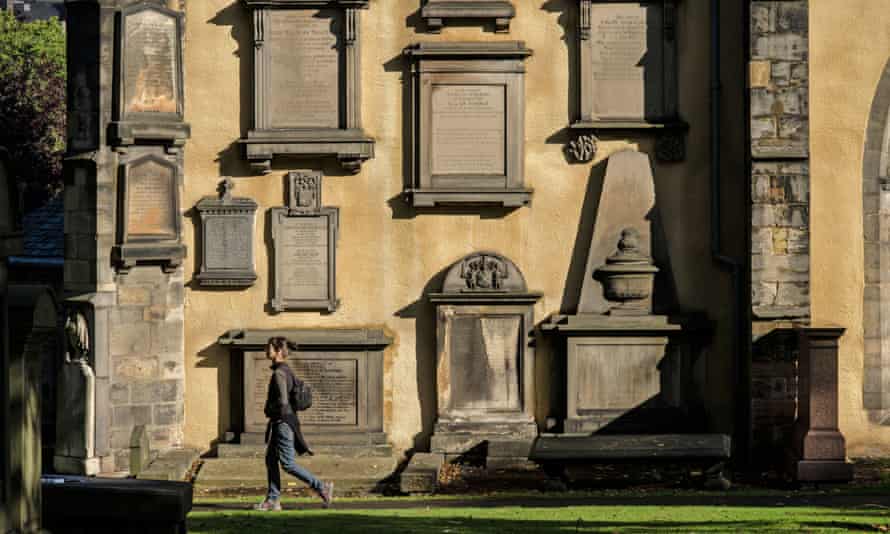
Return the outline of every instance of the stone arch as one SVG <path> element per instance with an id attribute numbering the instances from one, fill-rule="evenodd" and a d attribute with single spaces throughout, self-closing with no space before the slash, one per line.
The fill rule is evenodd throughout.
<path id="1" fill-rule="evenodd" d="M 865 275 L 863 329 L 865 345 L 863 382 L 863 404 L 872 420 L 885 424 L 890 424 L 890 60 L 887 61 L 872 106 L 867 129 L 863 165 L 863 220 Z"/>

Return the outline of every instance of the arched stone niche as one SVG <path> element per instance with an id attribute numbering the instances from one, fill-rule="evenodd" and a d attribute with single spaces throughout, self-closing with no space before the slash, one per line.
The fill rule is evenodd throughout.
<path id="1" fill-rule="evenodd" d="M 476 252 L 461 259 L 450 267 L 443 282 L 442 291 L 428 296 L 437 309 L 437 374 L 438 414 L 431 443 L 432 453 L 462 454 L 487 443 L 489 450 L 510 444 L 523 450 L 529 446 L 538 432 L 533 416 L 534 383 L 533 308 L 542 295 L 536 292 L 529 292 L 523 274 L 510 259 L 492 252 Z"/>
<path id="2" fill-rule="evenodd" d="M 890 253 L 890 219 L 890 60 L 886 65 L 873 102 L 866 137 L 863 174 L 863 213 L 865 278 L 863 328 L 865 345 L 863 385 L 863 403 L 871 419 L 882 424 L 890 424 Z"/>

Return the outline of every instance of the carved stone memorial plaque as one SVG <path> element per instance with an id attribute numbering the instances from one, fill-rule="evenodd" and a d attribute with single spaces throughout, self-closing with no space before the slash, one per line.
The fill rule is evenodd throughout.
<path id="1" fill-rule="evenodd" d="M 255 171 L 265 173 L 270 172 L 272 159 L 278 155 L 316 157 L 334 155 L 347 170 L 358 172 L 363 161 L 373 157 L 373 140 L 362 131 L 360 108 L 360 10 L 368 7 L 368 0 L 334 0 L 322 2 L 311 0 L 241 0 L 253 12 L 255 109 L 254 126 L 244 140 L 246 155 Z"/>
<path id="2" fill-rule="evenodd" d="M 532 191 L 524 187 L 524 61 L 532 52 L 521 42 L 495 43 L 423 43 L 407 48 L 405 53 L 412 62 L 412 93 L 415 104 L 410 119 L 414 129 L 414 159 L 412 185 L 405 190 L 406 200 L 416 207 L 457 204 L 495 205 L 505 207 L 523 206 L 530 203 Z"/>
<path id="3" fill-rule="evenodd" d="M 515 17 L 515 9 L 509 0 L 426 0 L 420 16 L 425 20 L 430 33 L 439 33 L 445 21 L 450 19 L 463 21 L 472 20 L 492 21 L 496 32 L 505 33 L 509 31 L 510 20 Z"/>
<path id="4" fill-rule="evenodd" d="M 513 441 L 529 444 L 537 432 L 533 418 L 534 380 L 534 350 L 530 342 L 534 328 L 533 307 L 541 294 L 528 292 L 523 275 L 509 259 L 494 253 L 482 252 L 469 255 L 453 265 L 446 275 L 442 290 L 429 296 L 437 308 L 437 336 L 438 340 L 437 371 L 438 415 L 431 446 L 435 453 L 460 454 L 486 441 Z"/>
<path id="5" fill-rule="evenodd" d="M 682 144 L 682 131 L 688 127 L 678 115 L 677 102 L 676 0 L 613 1 L 597 0 L 579 0 L 580 117 L 571 125 L 582 136 L 611 130 L 628 131 L 656 131 L 659 136 L 657 153 L 661 159 L 670 160 L 682 159 L 684 150 L 675 148 L 677 137 Z M 576 155 L 579 161 L 587 160 Z"/>
<path id="6" fill-rule="evenodd" d="M 189 126 L 183 123 L 182 38 L 182 15 L 174 11 L 148 4 L 139 4 L 122 9 L 119 16 L 120 48 L 118 75 L 118 100 L 111 132 L 112 141 L 118 144 L 130 145 L 138 140 L 165 141 L 180 145 L 189 137 Z"/>
<path id="7" fill-rule="evenodd" d="M 302 429 L 311 443 L 314 436 L 325 436 L 328 443 L 347 445 L 379 445 L 387 443 L 383 429 L 383 351 L 392 341 L 382 330 L 364 329 L 300 329 L 279 331 L 241 330 L 230 331 L 219 339 L 219 343 L 237 351 L 233 354 L 240 369 L 232 369 L 233 376 L 243 375 L 243 388 L 241 394 L 243 401 L 243 422 L 241 443 L 262 442 L 267 420 L 263 412 L 271 373 L 263 350 L 268 339 L 273 336 L 284 336 L 290 344 L 288 364 L 297 376 L 309 384 L 313 391 L 313 403 L 311 408 L 299 414 Z"/>
<path id="8" fill-rule="evenodd" d="M 201 286 L 231 287 L 244 287 L 252 285 L 257 277 L 254 268 L 253 247 L 257 204 L 252 199 L 235 197 L 230 194 L 234 184 L 231 178 L 226 178 L 220 186 L 221 192 L 220 197 L 205 197 L 195 206 L 201 220 L 202 236 L 202 253 L 200 270 L 195 278 Z"/>
<path id="9" fill-rule="evenodd" d="M 184 251 L 181 239 L 179 205 L 179 173 L 175 155 L 167 156 L 149 149 L 145 149 L 124 156 L 120 169 L 120 214 L 118 232 L 118 243 L 115 249 L 115 257 L 123 270 L 141 262 L 160 262 L 167 268 L 174 268 L 181 263 Z"/>
<path id="10" fill-rule="evenodd" d="M 434 175 L 464 174 L 505 175 L 506 138 L 505 85 L 439 85 L 433 87 L 432 100 L 432 171 Z"/>
<path id="11" fill-rule="evenodd" d="M 332 312 L 340 305 L 336 295 L 336 245 L 338 234 L 338 207 L 321 207 L 320 188 L 322 173 L 314 171 L 296 171 L 288 174 L 289 192 L 289 206 L 285 208 L 275 208 L 271 209 L 274 264 L 274 290 L 271 306 L 276 311 L 308 309 L 319 309 Z"/>

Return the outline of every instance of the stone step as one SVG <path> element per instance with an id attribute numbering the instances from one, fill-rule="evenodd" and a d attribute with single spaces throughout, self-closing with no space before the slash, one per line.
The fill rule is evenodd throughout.
<path id="1" fill-rule="evenodd" d="M 163 452 L 140 473 L 137 478 L 149 480 L 169 480 L 180 481 L 185 480 L 187 475 L 190 473 L 192 466 L 200 457 L 200 451 L 196 449 L 182 448 Z"/>
<path id="2" fill-rule="evenodd" d="M 338 456 L 348 458 L 375 457 L 384 457 L 388 458 L 393 456 L 392 446 L 386 445 L 316 445 L 310 442 L 313 452 L 318 456 Z M 217 458 L 265 458 L 266 445 L 262 444 L 218 444 L 217 449 Z"/>
<path id="3" fill-rule="evenodd" d="M 335 489 L 338 494 L 358 494 L 379 492 L 383 491 L 387 480 L 396 469 L 396 458 L 388 457 L 349 458 L 327 455 L 318 455 L 311 457 L 297 457 L 298 463 L 322 480 L 335 482 Z M 267 485 L 265 462 L 262 458 L 213 458 L 205 460 L 197 475 L 194 483 L 196 490 L 264 489 Z M 282 472 L 282 482 L 285 489 L 306 487 L 302 482 L 287 474 Z"/>

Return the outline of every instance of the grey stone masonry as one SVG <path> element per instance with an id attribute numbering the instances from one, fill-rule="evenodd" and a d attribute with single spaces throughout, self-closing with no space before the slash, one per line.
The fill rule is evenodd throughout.
<path id="1" fill-rule="evenodd" d="M 145 425 L 152 450 L 160 451 L 181 445 L 184 410 L 183 272 L 180 263 L 185 250 L 179 240 L 182 218 L 177 199 L 182 187 L 184 144 L 188 137 L 188 126 L 184 121 L 183 73 L 181 69 L 182 26 L 180 14 L 167 9 L 167 0 L 67 0 L 68 135 L 65 162 L 65 252 L 64 285 L 67 306 L 80 308 L 88 324 L 90 344 L 89 365 L 95 374 L 95 426 L 95 452 L 102 472 L 129 470 L 130 439 L 134 426 Z M 132 91 L 133 71 L 159 83 L 159 97 L 140 101 L 146 94 Z M 148 199 L 124 204 L 129 187 L 147 194 Z M 159 208 L 165 213 L 161 224 L 144 214 Z M 126 169 L 127 163 L 149 162 L 135 175 Z M 129 236 L 152 247 L 130 247 Z M 142 53 L 147 50 L 170 50 L 174 53 Z M 145 39 L 158 46 L 144 46 Z"/>
<path id="2" fill-rule="evenodd" d="M 806 162 L 755 162 L 753 166 L 752 187 L 752 304 L 756 317 L 764 319 L 791 317 L 803 317 L 809 315 L 809 245 L 808 166 Z"/>
<path id="3" fill-rule="evenodd" d="M 809 151 L 808 2 L 804 1 L 751 1 L 750 40 L 750 113 L 752 172 L 752 257 L 752 306 L 755 319 L 807 318 L 810 314 L 809 275 Z"/>
<path id="4" fill-rule="evenodd" d="M 887 61 L 873 102 L 867 131 L 863 162 L 863 225 L 865 282 L 863 309 L 863 334 L 865 343 L 863 393 L 863 404 L 871 420 L 890 425 L 890 328 L 890 315 L 887 305 L 890 300 L 890 214 L 890 60 Z"/>

